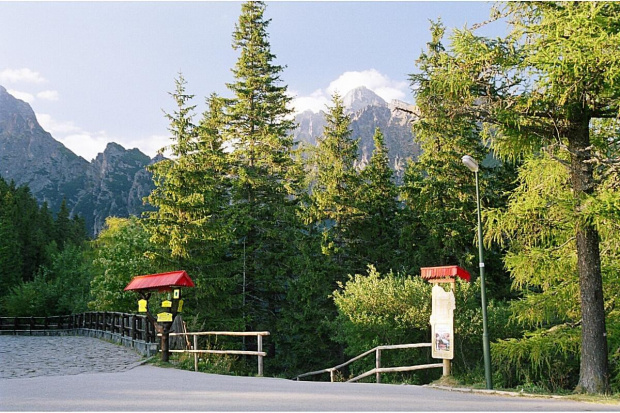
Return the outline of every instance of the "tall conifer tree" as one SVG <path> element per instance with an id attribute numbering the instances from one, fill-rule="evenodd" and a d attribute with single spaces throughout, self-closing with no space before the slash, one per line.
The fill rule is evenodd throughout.
<path id="1" fill-rule="evenodd" d="M 293 129 L 292 112 L 288 105 L 292 99 L 286 93 L 287 87 L 281 84 L 280 74 L 284 68 L 274 63 L 275 56 L 271 51 L 267 30 L 270 20 L 264 18 L 265 3 L 256 1 L 243 3 L 240 17 L 233 34 L 233 48 L 241 53 L 232 71 L 236 80 L 226 86 L 234 93 L 226 108 L 226 139 L 231 148 L 231 231 L 236 241 L 231 250 L 231 254 L 237 262 L 236 273 L 242 277 L 243 306 L 248 328 L 270 329 L 274 333 L 276 316 L 281 306 L 290 269 L 286 263 L 296 255 L 291 251 L 295 216 L 294 209 L 295 179 L 288 174 L 295 170 L 293 158 L 293 136 L 288 134 Z"/>
<path id="2" fill-rule="evenodd" d="M 374 265 L 377 270 L 385 273 L 392 269 L 399 269 L 400 257 L 398 246 L 399 240 L 396 220 L 398 208 L 398 191 L 394 179 L 394 173 L 389 164 L 388 151 L 382 131 L 377 128 L 373 137 L 374 149 L 368 165 L 360 173 L 360 183 L 356 192 L 356 203 L 361 215 L 356 221 L 353 228 L 355 240 L 351 246 L 356 259 L 355 274 L 360 274 L 364 273 L 368 264 Z"/>
<path id="3" fill-rule="evenodd" d="M 336 93 L 332 98 L 333 106 L 329 108 L 326 118 L 326 125 L 322 136 L 318 140 L 316 149 L 311 159 L 309 175 L 312 180 L 311 193 L 311 203 L 308 210 L 308 221 L 318 223 L 323 230 L 323 253 L 332 256 L 343 268 L 347 260 L 349 237 L 348 228 L 355 217 L 359 215 L 356 205 L 355 191 L 359 182 L 359 174 L 355 167 L 355 161 L 357 157 L 358 140 L 353 140 L 349 116 L 345 113 L 342 98 Z"/>
<path id="4" fill-rule="evenodd" d="M 238 314 L 234 310 L 240 306 L 234 300 L 234 291 L 237 280 L 230 270 L 225 257 L 229 239 L 227 224 L 227 208 L 230 201 L 228 179 L 229 170 L 228 157 L 223 148 L 223 99 L 214 94 L 207 99 L 207 109 L 198 125 L 193 122 L 194 105 L 188 105 L 193 96 L 186 93 L 183 75 L 177 79 L 175 92 L 171 94 L 177 106 L 174 114 L 168 115 L 173 143 L 168 147 L 173 156 L 149 167 L 153 174 L 156 187 L 147 200 L 156 210 L 145 213 L 147 226 L 152 241 L 164 249 L 155 248 L 151 254 L 169 262 L 165 265 L 176 268 L 180 266 L 190 272 L 196 281 L 197 288 L 188 293 L 188 306 L 192 307 L 199 323 L 207 322 L 210 328 L 239 328 Z"/>
<path id="5" fill-rule="evenodd" d="M 169 130 L 171 134 L 172 143 L 167 148 L 171 153 L 171 158 L 162 160 L 148 167 L 153 174 L 155 188 L 145 200 L 158 209 L 145 213 L 147 226 L 153 242 L 169 247 L 171 257 L 185 257 L 189 256 L 188 247 L 190 234 L 188 230 L 192 220 L 190 213 L 201 206 L 194 195 L 197 183 L 194 171 L 187 167 L 189 158 L 196 150 L 196 129 L 193 119 L 195 106 L 188 104 L 194 96 L 186 93 L 186 82 L 181 74 L 175 81 L 175 91 L 171 94 L 176 104 L 176 111 L 172 114 L 165 114 L 170 122 Z"/>

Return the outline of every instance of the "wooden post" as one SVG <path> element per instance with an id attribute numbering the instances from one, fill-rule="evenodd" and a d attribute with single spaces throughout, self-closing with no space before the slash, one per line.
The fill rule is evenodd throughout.
<path id="1" fill-rule="evenodd" d="M 444 377 L 450 376 L 451 372 L 451 360 L 449 359 L 443 359 L 443 373 L 442 373 Z"/>
<path id="2" fill-rule="evenodd" d="M 169 338 L 170 328 L 172 323 L 168 322 L 162 322 L 161 335 L 161 342 L 160 340 L 161 346 L 162 358 L 161 358 L 163 362 L 169 362 Z"/>
<path id="3" fill-rule="evenodd" d="M 258 359 L 258 376 L 262 377 L 263 375 L 263 356 L 259 354 Z M 257 337 L 258 345 L 258 352 L 262 352 L 262 335 L 258 335 Z"/>
<path id="4" fill-rule="evenodd" d="M 377 348 L 376 351 L 376 368 L 377 370 L 381 368 L 381 349 Z M 380 383 L 381 381 L 380 375 L 381 375 L 379 371 L 377 371 L 376 374 L 376 383 Z"/>
<path id="5" fill-rule="evenodd" d="M 195 351 L 197 350 L 198 342 L 198 337 L 197 335 L 193 335 L 193 350 Z M 195 372 L 198 372 L 198 353 L 194 353 L 194 358 Z"/>
<path id="6" fill-rule="evenodd" d="M 137 337 L 137 317 L 134 315 L 132 315 L 131 318 L 131 337 L 132 341 L 135 341 Z"/>

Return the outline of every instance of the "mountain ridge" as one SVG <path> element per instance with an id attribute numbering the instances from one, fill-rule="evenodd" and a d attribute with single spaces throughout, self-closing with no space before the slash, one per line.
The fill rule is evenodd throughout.
<path id="1" fill-rule="evenodd" d="M 94 236 L 100 232 L 108 216 L 126 217 L 132 215 L 140 216 L 147 208 L 142 201 L 153 189 L 152 175 L 147 171 L 146 166 L 161 159 L 161 154 L 152 159 L 137 149 L 126 149 L 118 143 L 110 142 L 102 152 L 89 162 L 73 152 L 42 128 L 29 104 L 12 96 L 4 87 L 0 85 L 0 176 L 19 185 L 28 185 L 32 193 L 40 203 L 46 202 L 51 211 L 57 212 L 64 199 L 71 214 L 83 217 L 89 233 Z M 351 118 L 352 137 L 360 140 L 357 166 L 361 168 L 367 164 L 374 149 L 373 135 L 378 126 L 382 131 L 389 150 L 390 165 L 395 170 L 397 179 L 401 178 L 407 159 L 416 159 L 420 152 L 419 147 L 414 141 L 410 126 L 412 115 L 397 109 L 402 103 L 387 102 L 366 87 L 359 87 L 346 94 L 343 99 L 347 112 Z M 317 113 L 307 111 L 296 115 L 295 120 L 298 126 L 292 133 L 296 141 L 315 145 L 326 124 L 324 110 Z"/>
<path id="2" fill-rule="evenodd" d="M 416 160 L 421 152 L 420 146 L 415 142 L 411 127 L 414 115 L 399 109 L 408 104 L 395 100 L 388 102 L 366 87 L 361 86 L 350 91 L 342 98 L 346 113 L 350 116 L 351 121 L 352 139 L 360 139 L 358 151 L 358 160 L 356 166 L 362 168 L 368 163 L 374 149 L 373 137 L 376 128 L 380 129 L 384 136 L 386 144 L 389 150 L 388 155 L 390 165 L 395 172 L 398 181 L 402 178 L 407 160 Z M 295 141 L 303 142 L 310 145 L 316 145 L 326 124 L 324 111 L 314 112 L 308 110 L 297 115 L 294 119 L 298 126 L 293 133 Z"/>
<path id="3" fill-rule="evenodd" d="M 102 229 L 107 216 L 119 216 L 140 215 L 146 208 L 142 203 L 142 198 L 152 190 L 153 184 L 146 167 L 152 160 L 137 149 L 127 150 L 117 143 L 109 143 L 104 151 L 90 162 L 77 155 L 54 138 L 40 126 L 30 105 L 10 95 L 4 86 L 0 86 L 0 176 L 18 185 L 28 185 L 31 192 L 40 203 L 46 202 L 52 211 L 57 212 L 64 199 L 71 214 L 83 217 L 89 233 L 94 236 Z"/>

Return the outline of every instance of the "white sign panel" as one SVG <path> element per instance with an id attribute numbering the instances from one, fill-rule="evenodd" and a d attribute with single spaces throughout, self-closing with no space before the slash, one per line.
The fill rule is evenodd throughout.
<path id="1" fill-rule="evenodd" d="M 453 317 L 453 312 L 455 308 L 455 298 L 452 291 L 446 291 L 436 283 L 432 289 L 432 313 L 430 317 L 432 346 L 432 357 L 440 359 L 453 359 L 454 355 L 454 340 Z"/>

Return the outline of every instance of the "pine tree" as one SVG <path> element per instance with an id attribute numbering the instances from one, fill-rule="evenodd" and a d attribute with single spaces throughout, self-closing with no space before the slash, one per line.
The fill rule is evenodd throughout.
<path id="1" fill-rule="evenodd" d="M 54 226 L 54 230 L 55 240 L 57 244 L 59 249 L 62 250 L 67 242 L 71 237 L 71 221 L 70 214 L 69 210 L 67 206 L 66 199 L 63 199 L 61 204 L 60 209 L 57 215 Z"/>
<path id="2" fill-rule="evenodd" d="M 186 82 L 181 74 L 175 81 L 175 92 L 171 93 L 177 107 L 173 114 L 165 114 L 170 122 L 169 129 L 173 143 L 168 146 L 173 158 L 163 160 L 149 166 L 148 170 L 153 173 L 155 188 L 145 201 L 157 208 L 155 211 L 147 211 L 145 215 L 148 229 L 154 243 L 168 246 L 171 257 L 188 257 L 187 247 L 189 232 L 187 228 L 191 220 L 189 212 L 201 206 L 193 196 L 196 183 L 193 179 L 195 175 L 186 167 L 188 157 L 196 151 L 196 133 L 192 118 L 195 106 L 187 104 L 194 96 L 186 93 Z"/>
<path id="3" fill-rule="evenodd" d="M 241 280 L 242 303 L 247 323 L 246 328 L 269 329 L 274 335 L 275 319 L 281 307 L 290 273 L 290 265 L 286 264 L 295 257 L 291 241 L 297 228 L 295 213 L 296 177 L 291 177 L 290 173 L 297 170 L 293 157 L 293 138 L 289 133 L 293 129 L 292 112 L 288 105 L 292 99 L 287 95 L 287 87 L 282 85 L 280 77 L 283 67 L 274 63 L 275 56 L 271 51 L 267 30 L 270 20 L 264 19 L 265 3 L 252 1 L 243 3 L 240 17 L 233 34 L 233 48 L 241 52 L 233 70 L 235 81 L 227 85 L 234 95 L 226 104 L 226 142 L 231 148 L 231 196 L 230 223 L 235 241 L 232 245 L 230 254 L 236 262 L 236 273 Z"/>
<path id="4" fill-rule="evenodd" d="M 354 269 L 354 274 L 362 274 L 370 263 L 381 272 L 388 272 L 400 264 L 400 255 L 398 251 L 399 235 L 397 224 L 398 200 L 398 190 L 395 183 L 393 171 L 389 165 L 388 149 L 385 144 L 385 140 L 381 130 L 377 128 L 373 137 L 374 149 L 368 165 L 360 172 L 360 183 L 357 188 L 355 197 L 357 208 L 362 215 L 355 221 L 352 229 L 354 242 L 351 246 L 356 263 Z"/>
<path id="5" fill-rule="evenodd" d="M 326 125 L 322 136 L 318 140 L 315 152 L 311 155 L 309 175 L 311 182 L 311 200 L 307 214 L 307 222 L 319 225 L 323 233 L 323 242 L 322 247 L 324 255 L 332 255 L 334 260 L 341 266 L 343 271 L 347 271 L 349 235 L 348 228 L 356 217 L 360 215 L 356 207 L 356 192 L 359 182 L 359 174 L 355 167 L 357 156 L 358 140 L 353 140 L 349 116 L 345 114 L 342 98 L 336 93 L 332 98 L 333 105 L 326 115 Z"/>
<path id="6" fill-rule="evenodd" d="M 0 188 L 0 278 L 6 286 L 3 290 L 3 295 L 7 293 L 10 287 L 16 285 L 25 279 L 29 279 L 34 275 L 30 274 L 25 276 L 22 271 L 23 267 L 23 262 L 18 229 L 16 226 L 16 219 L 18 211 L 13 192 L 8 188 L 3 194 Z"/>
<path id="7" fill-rule="evenodd" d="M 167 267 L 187 270 L 195 280 L 197 288 L 187 293 L 188 308 L 192 308 L 194 313 L 193 321 L 199 325 L 206 321 L 211 329 L 232 329 L 239 324 L 235 310 L 238 306 L 233 297 L 236 278 L 231 272 L 225 256 L 230 237 L 228 227 L 228 207 L 230 202 L 228 177 L 229 171 L 228 156 L 224 150 L 222 136 L 223 100 L 213 93 L 206 101 L 207 107 L 198 126 L 193 121 L 195 106 L 189 104 L 193 96 L 186 93 L 186 82 L 181 74 L 176 81 L 176 91 L 171 94 L 176 104 L 176 111 L 168 116 L 173 143 L 169 147 L 173 158 L 163 160 L 149 167 L 152 172 L 156 188 L 146 200 L 158 209 L 145 213 L 146 226 L 155 247 L 149 254 L 154 258 L 159 258 Z"/>

